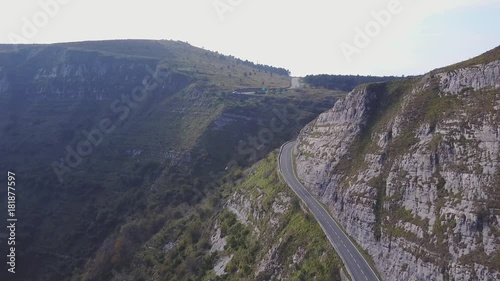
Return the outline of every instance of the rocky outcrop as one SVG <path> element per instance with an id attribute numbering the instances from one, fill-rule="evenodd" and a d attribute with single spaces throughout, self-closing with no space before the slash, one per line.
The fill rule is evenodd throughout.
<path id="1" fill-rule="evenodd" d="M 440 73 L 437 75 L 440 79 L 442 92 L 457 94 L 466 89 L 471 88 L 475 90 L 479 90 L 488 87 L 497 89 L 500 88 L 500 60 L 497 60 L 490 63 L 477 65 L 472 67 L 463 68 L 453 71 L 444 73 Z"/>
<path id="2" fill-rule="evenodd" d="M 216 257 L 213 270 L 217 276 L 221 276 L 228 280 L 291 280 L 299 278 L 305 280 L 348 280 L 343 277 L 341 261 L 312 217 L 308 216 L 292 193 L 284 183 L 279 181 L 276 169 L 277 158 L 277 152 L 273 152 L 271 156 L 257 163 L 251 168 L 245 171 L 239 182 L 232 187 L 226 187 L 227 196 L 212 226 L 210 254 Z"/>
<path id="3" fill-rule="evenodd" d="M 499 169 L 500 121 L 500 59 L 488 63 L 406 80 L 358 87 L 345 98 L 302 130 L 295 149 L 297 173 L 306 185 L 325 203 L 351 236 L 373 257 L 377 267 L 385 280 L 500 280 L 500 174 Z"/>
<path id="4" fill-rule="evenodd" d="M 300 159 L 305 161 L 297 161 L 298 169 L 301 173 L 301 179 L 314 188 L 320 188 L 324 183 L 324 179 L 328 177 L 328 171 L 333 166 L 337 164 L 347 152 L 349 147 L 362 128 L 366 125 L 371 110 L 370 104 L 376 96 L 363 86 L 354 90 L 347 99 L 340 100 L 335 104 L 334 108 L 322 114 L 311 124 L 304 129 L 299 136 L 298 146 L 299 150 L 304 152 L 299 155 Z M 328 154 L 323 148 L 329 147 Z"/>
<path id="5" fill-rule="evenodd" d="M 188 76 L 161 66 L 160 59 L 107 55 L 97 52 L 52 46 L 40 46 L 27 50 L 20 51 L 14 56 L 10 53 L 0 53 L 0 63 L 3 67 L 0 71 L 0 95 L 13 94 L 39 99 L 55 98 L 60 99 L 69 99 L 84 98 L 90 100 L 110 100 L 120 98 L 124 95 L 130 95 L 136 87 L 148 85 L 155 85 L 152 80 L 153 75 L 157 78 L 155 90 L 163 93 L 176 92 L 189 85 L 192 79 Z"/>

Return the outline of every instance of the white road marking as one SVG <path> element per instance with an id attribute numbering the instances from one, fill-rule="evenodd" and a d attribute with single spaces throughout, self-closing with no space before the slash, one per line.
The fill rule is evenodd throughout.
<path id="1" fill-rule="evenodd" d="M 360 266 L 357 260 L 363 260 L 370 269 L 373 276 L 372 280 L 379 280 L 373 270 L 346 235 L 337 224 L 331 216 L 325 209 L 302 184 L 298 181 L 291 165 L 293 154 L 290 153 L 290 161 L 282 162 L 281 153 L 280 154 L 279 162 L 282 163 L 281 168 L 280 172 L 281 172 L 287 184 L 300 198 L 316 219 L 321 226 L 328 239 L 334 248 L 338 247 L 340 249 L 333 239 L 331 232 L 333 232 L 337 238 L 342 244 L 344 248 L 357 265 L 360 273 L 364 276 L 366 280 L 370 281 Z M 356 258 L 355 258 L 346 246 L 343 239 L 338 235 L 338 231 L 342 231 L 343 238 L 347 239 L 351 247 L 353 247 Z M 345 260 L 345 254 L 344 256 L 341 251 L 338 253 L 344 261 L 348 272 L 354 280 L 359 280 L 354 277 L 353 274 L 347 265 L 349 261 Z M 287 171 L 289 175 L 293 175 L 291 182 L 287 179 L 283 171 Z M 291 146 L 293 142 L 291 142 L 282 147 L 282 153 L 286 146 L 287 147 Z M 332 220 L 336 227 L 335 227 L 330 223 Z M 319 219 L 320 215 L 324 220 Z M 284 166 L 285 170 L 282 170 Z M 327 226 L 331 228 L 329 230 Z"/>

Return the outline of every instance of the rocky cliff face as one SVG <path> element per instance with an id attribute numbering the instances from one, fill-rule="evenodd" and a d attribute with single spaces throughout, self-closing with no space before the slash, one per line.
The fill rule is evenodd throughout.
<path id="1" fill-rule="evenodd" d="M 471 88 L 475 90 L 479 90 L 484 88 L 491 87 L 496 89 L 500 88 L 500 68 L 497 60 L 490 63 L 477 65 L 476 66 L 464 68 L 449 72 L 436 74 L 440 78 L 440 82 L 442 87 L 442 91 L 449 93 L 457 94 L 467 88 Z"/>
<path id="2" fill-rule="evenodd" d="M 269 157 L 263 160 L 244 172 L 243 177 L 234 187 L 227 188 L 228 196 L 216 218 L 213 226 L 211 242 L 211 252 L 216 253 L 217 257 L 213 271 L 225 280 L 347 280 L 339 258 L 330 246 L 315 221 L 303 208 L 286 185 L 278 179 L 276 168 L 277 152 L 272 152 Z"/>
<path id="3" fill-rule="evenodd" d="M 384 280 L 500 280 L 500 174 L 499 170 L 500 126 L 500 53 L 497 47 L 496 58 L 489 62 L 441 72 L 437 71 L 424 76 L 400 81 L 360 86 L 302 130 L 295 150 L 298 176 L 325 203 L 351 236 L 372 255 Z"/>
<path id="4" fill-rule="evenodd" d="M 162 80 L 159 89 L 172 92 L 178 91 L 189 84 L 190 80 L 188 76 L 172 72 L 166 67 L 159 69 L 160 59 L 111 55 L 85 50 L 81 50 L 49 45 L 23 49 L 14 54 L 10 53 L 0 53 L 0 95 L 14 94 L 18 96 L 26 96 L 39 99 L 53 98 L 66 99 L 108 100 L 120 97 L 125 94 L 130 94 L 135 87 L 145 85 L 154 76 L 162 75 Z"/>

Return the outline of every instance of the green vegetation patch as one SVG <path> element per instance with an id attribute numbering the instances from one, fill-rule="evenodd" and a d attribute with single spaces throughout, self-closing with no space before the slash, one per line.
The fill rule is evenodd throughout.
<path id="1" fill-rule="evenodd" d="M 116 268 L 122 272 L 131 276 L 136 280 L 276 280 L 279 273 L 288 280 L 340 280 L 340 270 L 343 266 L 341 260 L 337 255 L 319 226 L 311 215 L 303 212 L 298 201 L 286 185 L 279 180 L 277 172 L 277 152 L 273 152 L 270 156 L 262 160 L 249 169 L 242 171 L 240 179 L 232 179 L 223 188 L 224 199 L 212 196 L 199 203 L 195 212 L 186 213 L 181 217 L 166 223 L 162 229 L 141 247 L 133 259 L 134 269 Z M 258 218 L 249 218 L 250 223 L 246 225 L 239 221 L 234 213 L 224 207 L 233 194 L 245 197 L 262 216 Z M 210 238 L 213 234 L 215 222 L 221 228 L 221 235 L 226 241 L 226 245 L 221 252 L 210 253 Z M 226 274 L 216 277 L 213 267 L 224 257 L 232 257 L 225 269 Z M 274 213 L 272 206 L 276 202 L 286 207 L 283 213 Z M 260 262 L 266 262 L 270 265 L 259 270 Z M 162 250 L 166 245 L 173 246 L 168 251 Z M 272 225 L 271 218 L 278 223 Z"/>

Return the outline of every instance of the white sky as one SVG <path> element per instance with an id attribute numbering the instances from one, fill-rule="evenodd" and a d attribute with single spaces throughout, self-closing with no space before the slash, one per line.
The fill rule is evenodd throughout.
<path id="1" fill-rule="evenodd" d="M 347 60 L 340 47 L 344 43 L 355 47 L 354 40 L 357 28 L 364 30 L 375 17 L 370 13 L 388 9 L 389 2 L 398 0 L 311 0 L 307 1 L 287 0 L 144 0 L 138 1 L 120 0 L 0 0 L 0 42 L 9 43 L 14 36 L 18 42 L 43 43 L 110 39 L 170 39 L 186 41 L 196 46 L 261 63 L 288 68 L 295 75 L 301 76 L 315 73 L 387 75 L 418 74 L 474 56 L 500 45 L 500 0 L 399 0 L 401 13 L 393 14 L 390 21 L 370 41 Z M 44 20 L 46 13 L 39 3 L 56 3 L 59 8 Z M 214 7 L 215 2 L 232 8 L 221 16 Z M 26 28 L 26 20 L 39 26 L 35 31 Z"/>

